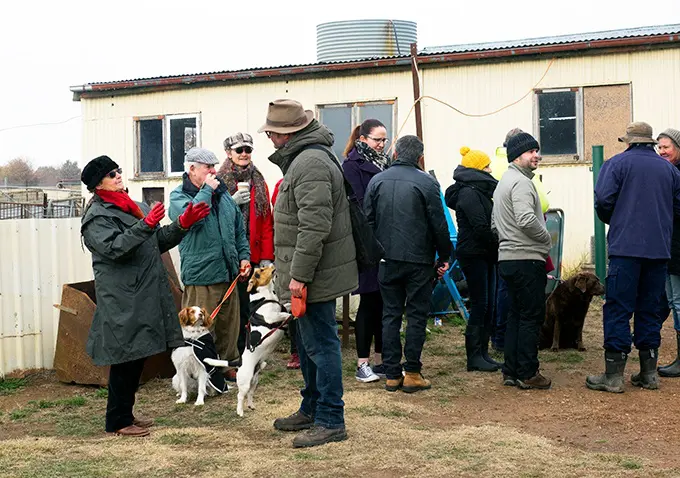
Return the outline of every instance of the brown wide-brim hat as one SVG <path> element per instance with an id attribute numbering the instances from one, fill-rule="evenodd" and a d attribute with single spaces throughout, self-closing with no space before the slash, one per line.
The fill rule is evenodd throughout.
<path id="1" fill-rule="evenodd" d="M 265 124 L 258 129 L 258 133 L 267 132 L 272 132 L 282 134 L 287 134 L 294 133 L 303 129 L 310 124 L 314 117 L 314 113 L 310 110 L 304 110 L 302 104 L 297 101 L 288 99 L 280 99 L 269 103 L 269 105 Z"/>
<path id="2" fill-rule="evenodd" d="M 633 122 L 628 125 L 626 129 L 626 135 L 618 138 L 618 141 L 630 144 L 642 143 L 655 144 L 658 142 L 652 137 L 652 126 L 645 122 Z"/>

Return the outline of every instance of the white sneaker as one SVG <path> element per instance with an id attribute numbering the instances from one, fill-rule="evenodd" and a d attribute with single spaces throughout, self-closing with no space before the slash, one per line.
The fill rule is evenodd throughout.
<path id="1" fill-rule="evenodd" d="M 364 362 L 358 367 L 356 372 L 355 377 L 359 382 L 366 383 L 374 382 L 380 380 L 380 377 L 373 372 L 371 368 L 368 364 Z"/>

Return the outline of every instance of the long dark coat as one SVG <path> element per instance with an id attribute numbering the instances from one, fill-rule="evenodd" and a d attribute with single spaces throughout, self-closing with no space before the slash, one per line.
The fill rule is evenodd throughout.
<path id="1" fill-rule="evenodd" d="M 95 365 L 103 366 L 127 362 L 157 354 L 171 348 L 183 346 L 184 342 L 165 268 L 160 255 L 176 246 L 186 234 L 176 222 L 153 230 L 140 220 L 95 196 L 84 215 L 81 224 L 81 232 L 85 245 L 92 254 L 97 305 L 86 348 Z M 148 206 L 140 204 L 143 212 L 148 213 Z"/>

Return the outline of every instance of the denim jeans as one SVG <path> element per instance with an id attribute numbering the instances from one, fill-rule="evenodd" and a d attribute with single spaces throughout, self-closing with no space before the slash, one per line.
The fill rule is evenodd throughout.
<path id="1" fill-rule="evenodd" d="M 499 272 L 498 277 L 496 296 L 495 321 L 495 329 L 492 341 L 495 347 L 499 349 L 503 349 L 505 345 L 505 338 L 507 326 L 507 320 L 510 307 L 510 296 L 509 298 L 507 283 L 502 278 Z"/>
<path id="2" fill-rule="evenodd" d="M 663 294 L 666 279 L 667 261 L 617 256 L 610 256 L 606 283 L 606 301 L 603 309 L 604 347 L 607 351 L 630 353 L 633 341 L 638 350 L 658 349 L 660 343 L 660 333 L 662 321 L 659 317 L 660 301 Z M 630 319 L 634 314 L 634 332 L 631 336 Z"/>
<path id="3" fill-rule="evenodd" d="M 324 302 L 307 304 L 306 315 L 297 320 L 297 345 L 301 369 L 306 386 L 301 390 L 302 400 L 300 411 L 306 415 L 314 418 L 315 424 L 328 428 L 344 428 L 344 413 L 341 346 L 338 334 L 335 312 L 335 300 Z"/>
<path id="4" fill-rule="evenodd" d="M 420 360 L 425 339 L 427 321 L 430 305 L 434 275 L 433 265 L 422 264 L 397 261 L 386 261 L 380 263 L 378 276 L 383 302 L 383 324 L 382 328 L 383 338 L 383 362 L 385 366 L 385 371 L 387 379 L 397 379 L 402 377 L 402 346 L 400 332 L 403 317 L 405 312 L 407 321 L 405 342 L 403 351 L 406 361 L 403 368 L 407 372 L 421 372 L 422 365 Z"/>
<path id="5" fill-rule="evenodd" d="M 668 307 L 672 312 L 675 331 L 680 332 L 680 276 L 671 274 L 668 274 L 666 280 L 665 289 L 668 302 Z"/>
<path id="6" fill-rule="evenodd" d="M 538 352 L 538 345 L 540 329 L 545 317 L 546 308 L 545 303 L 545 290 L 547 279 L 544 261 L 530 260 L 499 261 L 499 270 L 502 277 L 507 283 L 510 300 L 510 304 L 504 350 L 505 360 L 503 367 L 504 374 L 523 380 L 533 377 L 539 369 Z"/>

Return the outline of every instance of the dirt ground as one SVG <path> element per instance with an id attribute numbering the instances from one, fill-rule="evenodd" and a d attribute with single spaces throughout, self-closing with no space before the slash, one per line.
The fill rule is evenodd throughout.
<path id="1" fill-rule="evenodd" d="M 551 391 L 525 391 L 501 385 L 500 374 L 466 373 L 462 328 L 456 321 L 445 320 L 443 327 L 432 327 L 423 355 L 424 374 L 434 382 L 432 390 L 411 395 L 384 391 L 383 384 L 361 384 L 354 381 L 354 350 L 344 350 L 346 420 L 350 439 L 344 442 L 306 450 L 291 449 L 291 435 L 275 431 L 271 426 L 273 419 L 296 410 L 301 373 L 285 369 L 287 342 L 283 342 L 263 374 L 255 400 L 258 409 L 239 419 L 235 412 L 236 392 L 207 400 L 205 407 L 175 405 L 168 379 L 152 381 L 140 388 L 137 413 L 157 419 L 151 438 L 133 439 L 106 436 L 102 430 L 107 391 L 95 388 L 61 384 L 50 371 L 28 376 L 21 388 L 0 395 L 0 473 L 4 476 L 166 476 L 321 476 L 412 476 L 426 474 L 434 476 L 680 476 L 680 428 L 678 424 L 680 379 L 662 379 L 660 391 L 641 390 L 630 385 L 629 376 L 638 369 L 637 351 L 632 353 L 628 363 L 626 393 L 617 395 L 586 390 L 585 375 L 603 370 L 601 301 L 592 305 L 583 335 L 588 351 L 540 352 L 542 372 L 554 380 Z M 668 363 L 676 353 L 672 321 L 665 322 L 660 363 Z"/>

